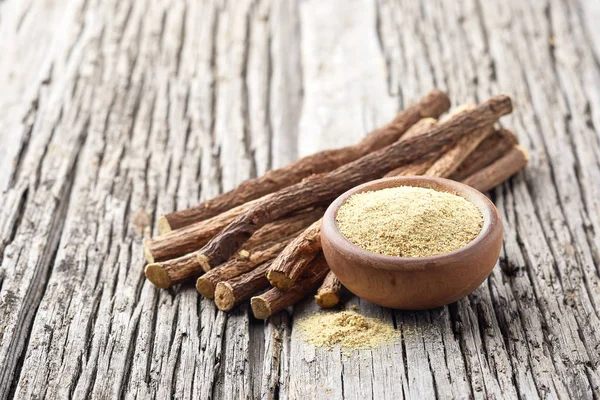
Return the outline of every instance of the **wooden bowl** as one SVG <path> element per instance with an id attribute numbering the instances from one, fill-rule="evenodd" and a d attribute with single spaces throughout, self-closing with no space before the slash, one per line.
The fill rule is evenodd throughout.
<path id="1" fill-rule="evenodd" d="M 356 187 L 339 196 L 329 207 L 324 215 L 321 233 L 321 238 L 324 254 L 331 269 L 348 289 L 358 296 L 381 306 L 402 309 L 415 310 L 439 307 L 456 301 L 466 296 L 476 289 L 490 274 L 499 256 L 502 244 L 503 228 L 497 209 L 489 199 L 477 190 L 463 184 L 446 179 L 418 176 L 407 176 L 377 180 Z M 335 219 L 338 210 L 345 200 L 353 194 L 399 186 L 415 186 L 453 193 L 462 197 L 476 205 L 482 213 L 484 221 L 480 234 L 466 246 L 445 254 L 427 257 L 409 258 L 382 255 L 365 250 L 353 244 L 339 232 Z"/>

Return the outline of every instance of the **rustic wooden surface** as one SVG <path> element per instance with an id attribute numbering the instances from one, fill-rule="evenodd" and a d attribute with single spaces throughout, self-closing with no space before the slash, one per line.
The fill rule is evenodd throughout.
<path id="1" fill-rule="evenodd" d="M 600 392 L 600 135 L 600 37 L 598 4 L 573 0 L 447 1 L 337 0 L 267 1 L 3 0 L 0 4 L 0 369 L 0 398 L 261 398 L 300 399 L 317 398 L 592 398 Z M 356 305 L 361 313 L 382 317 L 402 331 L 402 341 L 392 346 L 350 354 L 314 348 L 301 340 L 293 321 L 317 308 L 305 300 L 292 314 L 281 313 L 265 324 L 250 317 L 248 305 L 225 315 L 188 285 L 169 291 L 156 289 L 143 278 L 142 240 L 151 233 L 158 214 L 197 203 L 248 178 L 320 149 L 354 143 L 369 130 L 389 120 L 397 110 L 435 86 L 448 91 L 454 103 L 479 101 L 502 91 L 514 97 L 516 113 L 504 119 L 532 154 L 529 169 L 491 193 L 505 221 L 505 243 L 500 262 L 487 282 L 466 299 L 441 309 L 422 312 L 390 311 L 350 297 L 345 306 Z"/>

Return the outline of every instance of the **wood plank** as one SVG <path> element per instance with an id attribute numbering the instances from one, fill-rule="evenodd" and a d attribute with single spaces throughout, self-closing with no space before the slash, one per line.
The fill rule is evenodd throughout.
<path id="1" fill-rule="evenodd" d="M 589 183 L 600 181 L 600 69 L 593 17 L 597 7 L 588 1 L 426 2 L 381 0 L 329 1 L 208 1 L 164 0 L 147 4 L 129 0 L 59 3 L 6 0 L 0 3 L 0 86 L 4 89 L 0 105 L 0 203 L 0 379 L 0 398 L 96 398 L 301 398 L 323 396 L 334 398 L 591 398 L 600 391 L 600 234 L 600 186 Z M 200 299 L 191 284 L 161 292 L 144 281 L 142 241 L 151 234 L 158 214 L 197 203 L 254 175 L 320 149 L 354 143 L 370 129 L 390 119 L 395 111 L 436 86 L 449 91 L 454 104 L 478 101 L 502 91 L 515 98 L 515 113 L 504 120 L 532 155 L 527 170 L 491 193 L 506 223 L 502 257 L 487 282 L 467 298 L 443 308 L 421 312 L 390 311 L 350 296 L 344 306 L 391 323 L 403 333 L 400 341 L 384 348 L 352 352 L 314 348 L 304 342 L 293 321 L 318 310 L 310 298 L 264 323 L 251 318 L 245 305 L 230 315 L 217 311 L 211 300 Z"/>

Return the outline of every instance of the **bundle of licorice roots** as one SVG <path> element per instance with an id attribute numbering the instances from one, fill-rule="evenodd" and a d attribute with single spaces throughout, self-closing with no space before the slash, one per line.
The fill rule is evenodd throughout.
<path id="1" fill-rule="evenodd" d="M 233 190 L 193 207 L 161 216 L 158 221 L 159 235 L 146 241 L 144 249 L 148 264 L 145 268 L 146 277 L 157 287 L 166 288 L 195 279 L 198 292 L 205 297 L 213 299 L 219 309 L 226 311 L 249 299 L 255 317 L 263 319 L 295 303 L 318 288 L 315 299 L 321 307 L 328 308 L 339 304 L 342 285 L 330 270 L 323 256 L 320 239 L 321 219 L 327 205 L 344 192 L 360 184 L 384 177 L 410 175 L 424 175 L 448 178 L 460 181 L 481 191 L 488 191 L 526 166 L 528 156 L 511 131 L 497 127 L 498 118 L 512 112 L 512 101 L 507 95 L 497 95 L 478 105 L 462 105 L 445 117 L 439 118 L 450 109 L 449 97 L 439 90 L 434 90 L 399 114 L 386 125 L 373 131 L 355 145 L 321 152 L 303 158 L 279 169 L 271 170 L 263 176 L 245 181 Z"/>

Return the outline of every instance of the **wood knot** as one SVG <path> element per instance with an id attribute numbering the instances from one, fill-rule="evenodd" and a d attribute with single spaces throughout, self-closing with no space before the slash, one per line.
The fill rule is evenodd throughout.
<path id="1" fill-rule="evenodd" d="M 501 269 L 505 275 L 511 277 L 520 276 L 522 268 L 506 258 L 500 258 L 499 263 Z"/>

